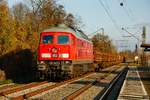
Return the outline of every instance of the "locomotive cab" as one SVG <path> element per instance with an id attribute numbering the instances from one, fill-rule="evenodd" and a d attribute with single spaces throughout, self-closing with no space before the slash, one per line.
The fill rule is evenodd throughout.
<path id="1" fill-rule="evenodd" d="M 41 77 L 46 77 L 44 76 L 49 77 L 46 75 L 50 75 L 50 77 L 53 77 L 61 75 L 71 70 L 70 67 L 72 62 L 71 60 L 73 56 L 70 54 L 72 53 L 71 50 L 72 50 L 71 45 L 72 41 L 71 39 L 71 35 L 69 33 L 65 32 L 42 32 L 40 37 L 41 37 L 40 39 L 38 55 L 38 73 L 39 71 L 41 75 L 45 75 Z M 51 74 L 46 74 L 49 73 Z"/>
<path id="2" fill-rule="evenodd" d="M 82 72 L 87 72 L 90 68 L 86 67 L 90 64 L 93 63 L 93 49 L 92 42 L 90 42 L 84 33 L 80 32 L 69 27 L 54 27 L 43 31 L 40 35 L 40 41 L 38 49 L 38 67 L 37 67 L 39 75 L 37 75 L 43 78 L 48 77 L 62 76 L 61 77 L 77 75 L 84 73 Z"/>
<path id="3" fill-rule="evenodd" d="M 69 54 L 70 50 L 69 45 L 70 47 L 70 42 L 69 35 L 64 35 L 63 33 L 63 35 L 60 33 L 54 33 L 56 34 L 49 33 L 47 33 L 51 35 L 47 35 L 46 33 L 42 33 L 40 42 L 39 47 L 39 59 L 37 60 L 59 60 L 63 58 L 65 60 L 69 60 L 70 56 Z"/>

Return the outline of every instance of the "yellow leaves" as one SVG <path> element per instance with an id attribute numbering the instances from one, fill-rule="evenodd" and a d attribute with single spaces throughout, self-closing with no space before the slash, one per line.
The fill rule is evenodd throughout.
<path id="1" fill-rule="evenodd" d="M 8 5 L 1 5 L 0 3 L 0 11 L 3 11 L 1 12 L 0 13 L 0 17 L 4 17 L 4 16 L 8 15 L 9 9 L 7 6 Z"/>
<path id="2" fill-rule="evenodd" d="M 92 39 L 95 51 L 96 50 L 97 51 L 106 52 L 113 53 L 117 53 L 117 51 L 113 45 L 112 41 L 111 41 L 107 35 L 99 34 L 99 33 L 95 35 Z"/>
<path id="3" fill-rule="evenodd" d="M 0 1 L 0 55 L 7 53 L 14 50 L 14 51 L 20 49 L 25 49 L 27 48 L 33 50 L 31 51 L 36 51 L 37 49 L 39 37 L 39 33 L 45 29 L 48 28 L 53 25 L 61 23 L 65 23 L 69 25 L 75 26 L 75 17 L 71 14 L 67 14 L 65 10 L 62 8 L 64 7 L 55 3 L 55 0 L 30 0 L 31 2 L 30 6 L 22 3 L 17 4 L 12 7 L 10 11 L 9 9 L 10 9 L 5 1 L 5 3 L 1 3 Z"/>

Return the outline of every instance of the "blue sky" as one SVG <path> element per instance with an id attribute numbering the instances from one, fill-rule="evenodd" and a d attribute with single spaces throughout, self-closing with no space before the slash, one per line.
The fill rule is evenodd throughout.
<path id="1" fill-rule="evenodd" d="M 133 49 L 135 44 L 137 43 L 137 41 L 134 37 L 126 38 L 121 36 L 128 35 L 128 33 L 126 32 L 121 30 L 121 27 L 123 27 L 127 29 L 130 32 L 134 34 L 141 39 L 142 26 L 145 25 L 146 25 L 147 31 L 147 37 L 146 42 L 150 43 L 150 38 L 149 40 L 150 34 L 150 0 L 62 0 L 58 0 L 58 4 L 64 5 L 65 10 L 69 13 L 73 13 L 75 16 L 80 17 L 84 25 L 83 27 L 82 27 L 86 34 L 88 34 L 92 33 L 98 29 L 100 28 L 104 28 L 105 34 L 109 35 L 112 40 L 118 45 L 124 45 L 128 46 L 127 49 Z M 7 0 L 9 1 L 9 5 L 12 5 L 23 0 Z M 105 10 L 104 9 L 105 6 L 111 18 L 109 17 Z M 115 26 L 113 22 L 112 23 L 111 17 L 116 24 L 117 22 L 117 27 Z M 120 6 L 120 4 L 122 1 L 124 5 L 122 6 Z M 117 40 L 126 40 L 126 42 L 120 41 Z M 101 5 L 100 1 L 105 5 L 103 6 Z M 120 49 L 124 49 L 126 48 L 122 48 Z"/>

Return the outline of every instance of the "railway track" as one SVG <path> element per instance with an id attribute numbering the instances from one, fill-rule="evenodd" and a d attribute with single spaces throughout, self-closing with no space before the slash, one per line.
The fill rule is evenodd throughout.
<path id="1" fill-rule="evenodd" d="M 20 86 L 12 87 L 14 88 L 7 89 L 0 92 L 0 98 L 15 100 L 32 99 L 36 99 L 38 98 L 44 100 L 53 99 L 58 100 L 62 99 L 67 100 L 75 99 L 78 100 L 82 100 L 84 96 L 83 97 L 84 93 L 88 94 L 92 94 L 91 97 L 86 96 L 89 98 L 95 98 L 100 92 L 105 90 L 106 88 L 111 82 L 124 68 L 125 67 L 118 68 L 120 67 L 111 67 L 113 68 L 104 69 L 102 72 L 98 73 L 92 73 L 88 74 L 65 81 L 58 83 L 48 82 L 32 83 Z M 91 93 L 89 93 L 93 91 L 95 92 Z"/>
<path id="2" fill-rule="evenodd" d="M 123 83 L 127 73 L 128 69 L 129 68 L 126 68 L 124 69 L 116 76 L 115 77 L 109 84 L 109 85 L 105 87 L 102 91 L 103 92 L 101 92 L 93 99 L 96 100 L 111 100 L 109 99 L 114 100 L 116 100 L 118 96 Z"/>
<path id="3" fill-rule="evenodd" d="M 78 79 L 82 77 L 84 77 L 90 74 L 89 72 L 88 74 L 84 75 L 83 76 L 68 80 L 63 82 L 57 83 L 57 84 L 53 82 L 49 82 L 45 81 L 43 82 L 39 82 L 27 84 L 16 86 L 18 85 L 14 85 L 4 86 L 0 88 L 3 90 L 0 90 L 0 100 L 2 99 L 3 100 L 3 99 L 7 100 L 5 99 L 17 100 L 21 100 L 31 97 L 35 95 L 40 94 L 51 89 L 58 87 L 62 85 L 64 85 L 68 83 L 73 82 L 73 81 Z"/>
<path id="4" fill-rule="evenodd" d="M 5 88 L 4 86 L 4 89 L 0 91 L 0 99 L 3 98 L 8 99 L 12 99 L 17 96 L 19 95 L 23 95 L 29 92 L 40 89 L 49 85 L 53 83 L 49 83 L 46 81 L 42 82 L 39 82 L 26 84 L 17 86 L 17 85 L 12 86 Z"/>
<path id="5" fill-rule="evenodd" d="M 98 93 L 105 88 L 104 82 L 108 84 L 105 85 L 107 85 L 111 82 L 111 78 L 112 79 L 118 74 L 113 72 L 115 72 L 115 69 L 117 73 L 118 72 L 120 72 L 123 68 L 118 69 L 117 67 L 118 70 L 116 70 L 116 68 L 112 68 L 114 69 L 109 70 L 110 72 L 108 75 L 108 70 L 103 70 L 107 72 L 105 73 L 96 73 L 92 75 L 75 81 L 67 84 L 67 85 L 55 88 L 46 93 L 45 95 L 41 96 L 35 96 L 31 97 L 31 99 L 35 99 L 38 98 L 42 100 L 47 100 L 51 99 L 56 100 L 63 100 L 61 99 L 68 100 L 76 99 L 78 100 L 83 100 L 83 97 L 93 98 L 95 97 L 96 93 Z M 93 90 L 94 89 L 96 90 L 92 93 L 86 93 L 87 91 L 90 92 L 92 92 L 89 90 Z M 84 95 L 81 95 L 85 93 L 89 95 L 86 96 Z M 90 95 L 92 94 L 92 96 L 91 97 L 87 97 L 90 96 Z M 113 73 L 111 74 L 112 71 Z M 85 99 L 87 100 L 87 98 Z M 80 98 L 81 96 L 81 99 Z"/>
<path id="6" fill-rule="evenodd" d="M 93 100 L 91 99 L 98 100 L 107 100 L 107 99 L 110 95 L 110 94 L 113 89 L 115 85 L 122 75 L 126 73 L 126 69 L 123 69 L 119 74 L 115 75 L 111 74 L 107 76 L 104 78 L 102 77 L 93 82 L 94 83 L 89 84 L 82 88 L 78 90 L 72 94 L 66 97 L 65 100 Z M 108 83 L 106 84 L 103 83 Z M 109 98 L 108 100 L 110 100 Z"/>
<path id="7" fill-rule="evenodd" d="M 5 84 L 7 85 L 2 85 L 0 88 L 0 93 L 2 93 L 2 92 L 7 90 L 10 89 L 14 88 L 18 85 L 14 84 Z"/>

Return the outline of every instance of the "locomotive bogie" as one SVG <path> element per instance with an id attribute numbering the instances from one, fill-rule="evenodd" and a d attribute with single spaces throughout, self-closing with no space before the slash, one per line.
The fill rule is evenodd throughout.
<path id="1" fill-rule="evenodd" d="M 39 62 L 38 69 L 38 75 L 40 79 L 44 79 L 42 78 L 46 79 L 48 78 L 53 79 L 55 76 L 55 78 L 58 77 L 64 78 L 65 77 L 73 77 L 89 72 L 94 71 L 94 66 L 93 68 L 91 63 L 78 64 L 80 63 L 76 64 L 71 62 L 74 62 L 72 61 L 44 61 L 46 62 L 41 61 L 41 65 Z"/>

